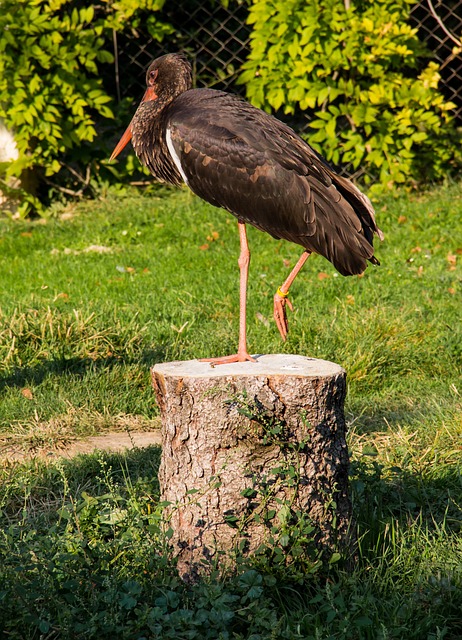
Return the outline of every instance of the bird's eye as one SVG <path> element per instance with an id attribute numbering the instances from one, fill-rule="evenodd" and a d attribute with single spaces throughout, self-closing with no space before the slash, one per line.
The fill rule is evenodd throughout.
<path id="1" fill-rule="evenodd" d="M 149 72 L 148 82 L 151 87 L 154 83 L 157 77 L 158 73 L 158 69 L 156 69 Z"/>

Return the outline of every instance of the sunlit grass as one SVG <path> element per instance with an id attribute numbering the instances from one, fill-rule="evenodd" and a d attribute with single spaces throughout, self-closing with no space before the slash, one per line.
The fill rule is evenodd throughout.
<path id="1" fill-rule="evenodd" d="M 233 218 L 184 192 L 161 192 L 162 196 L 113 198 L 74 207 L 46 223 L 0 221 L 2 288 L 0 295 L 0 355 L 4 410 L 0 411 L 1 430 L 8 432 L 10 420 L 21 421 L 61 414 L 66 403 L 73 412 L 83 405 L 108 414 L 132 413 L 152 417 L 157 411 L 150 399 L 149 366 L 160 360 L 186 359 L 235 351 L 238 331 L 238 239 Z M 252 253 L 248 312 L 249 347 L 255 352 L 293 352 L 336 361 L 347 369 L 350 387 L 348 406 L 365 421 L 386 407 L 393 413 L 414 413 L 431 402 L 458 403 L 453 387 L 460 393 L 460 369 L 462 334 L 460 319 L 462 236 L 460 221 L 461 189 L 457 184 L 423 196 L 392 198 L 377 203 L 377 217 L 387 239 L 376 247 L 382 267 L 369 267 L 364 277 L 342 278 L 325 259 L 312 256 L 293 287 L 294 314 L 290 314 L 290 336 L 283 345 L 272 319 L 272 295 L 300 253 L 296 246 L 276 241 L 253 229 L 249 230 Z M 24 397 L 24 389 L 29 389 L 32 397 Z"/>

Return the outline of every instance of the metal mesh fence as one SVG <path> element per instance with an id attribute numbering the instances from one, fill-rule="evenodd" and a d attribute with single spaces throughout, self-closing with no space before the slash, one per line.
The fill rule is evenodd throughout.
<path id="1" fill-rule="evenodd" d="M 116 45 L 117 50 L 118 66 L 123 72 L 123 80 L 118 88 L 119 97 L 141 97 L 145 87 L 144 73 L 152 59 L 165 53 L 181 50 L 189 54 L 194 63 L 194 78 L 196 87 L 207 86 L 235 92 L 244 96 L 245 88 L 237 83 L 240 68 L 247 56 L 251 27 L 246 24 L 248 5 L 246 0 L 239 3 L 231 2 L 227 9 L 215 1 L 184 0 L 180 3 L 167 3 L 161 17 L 174 28 L 174 33 L 163 42 L 158 42 L 145 33 L 140 33 L 138 37 L 119 36 Z M 441 65 L 442 89 L 446 97 L 457 105 L 453 113 L 462 125 L 462 55 L 455 48 L 462 35 L 462 0 L 422 0 L 413 6 L 411 14 L 411 24 L 417 28 L 420 39 L 425 42 L 432 55 Z M 300 134 L 308 128 L 309 114 L 300 113 L 290 118 L 290 123 Z M 342 174 L 357 178 L 361 177 L 348 165 L 341 169 Z"/>
<path id="2" fill-rule="evenodd" d="M 223 90 L 230 90 L 243 96 L 244 88 L 237 84 L 239 69 L 247 57 L 250 28 L 246 23 L 248 8 L 247 2 L 233 3 L 227 8 L 216 2 L 199 2 L 195 0 L 186 0 L 173 7 L 167 3 L 161 17 L 174 28 L 175 32 L 162 42 L 158 42 L 146 34 L 142 34 L 138 37 L 119 36 L 117 44 L 119 68 L 124 70 L 124 78 L 120 91 L 121 97 L 142 94 L 145 88 L 144 72 L 151 61 L 162 54 L 180 50 L 188 54 L 194 63 L 194 82 L 197 87 L 207 86 Z"/>
<path id="3" fill-rule="evenodd" d="M 454 112 L 457 119 L 462 123 L 462 53 L 459 48 L 462 37 L 462 0 L 447 0 L 441 1 L 423 0 L 412 7 L 411 18 L 413 25 L 417 27 L 420 39 L 427 44 L 428 49 L 432 52 L 433 56 L 440 64 L 442 80 L 442 90 L 447 98 L 456 104 Z"/>

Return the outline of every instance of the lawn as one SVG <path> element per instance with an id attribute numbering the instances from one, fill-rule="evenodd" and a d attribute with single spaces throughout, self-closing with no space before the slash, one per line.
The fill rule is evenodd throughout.
<path id="1" fill-rule="evenodd" d="M 3 457 L 0 494 L 0 629 L 7 638 L 263 638 L 459 639 L 462 635 L 462 324 L 462 184 L 453 183 L 425 193 L 390 195 L 376 202 L 377 218 L 386 238 L 375 250 L 382 266 L 370 266 L 363 277 L 342 278 L 324 258 L 312 256 L 292 288 L 289 341 L 282 343 L 272 318 L 272 296 L 300 254 L 300 249 L 249 228 L 251 252 L 248 319 L 249 350 L 254 353 L 296 353 L 335 361 L 346 369 L 349 383 L 346 409 L 352 458 L 351 480 L 360 547 L 353 571 L 339 565 L 303 578 L 276 573 L 272 567 L 244 568 L 237 576 L 189 587 L 180 583 L 166 554 L 156 476 L 160 453 L 156 447 L 120 455 L 101 454 L 48 464 L 37 459 L 15 466 Z M 129 191 L 58 210 L 47 221 L 0 221 L 0 259 L 3 285 L 0 294 L 0 445 L 4 450 L 39 451 L 108 430 L 158 428 L 158 412 L 150 385 L 149 367 L 161 361 L 223 355 L 236 351 L 238 332 L 238 237 L 235 219 L 185 192 L 160 188 L 145 197 Z"/>

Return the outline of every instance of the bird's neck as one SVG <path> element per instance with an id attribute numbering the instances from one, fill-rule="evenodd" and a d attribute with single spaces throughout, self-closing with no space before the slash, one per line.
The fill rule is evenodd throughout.
<path id="1" fill-rule="evenodd" d="M 178 186 L 183 182 L 182 178 L 169 152 L 166 140 L 167 127 L 169 123 L 168 108 L 172 102 L 171 99 L 166 105 L 159 107 L 158 101 L 145 102 L 140 105 L 132 121 L 132 142 L 135 152 L 141 163 L 148 167 L 150 171 L 156 179 Z"/>

